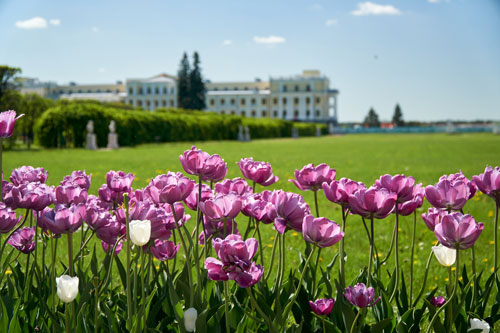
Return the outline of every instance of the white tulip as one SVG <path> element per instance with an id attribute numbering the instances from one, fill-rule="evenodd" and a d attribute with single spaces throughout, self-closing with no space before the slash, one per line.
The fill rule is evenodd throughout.
<path id="1" fill-rule="evenodd" d="M 486 333 L 490 332 L 490 328 L 489 324 L 485 321 L 475 318 L 471 319 L 470 320 L 470 326 L 471 326 L 468 331 L 470 331 L 480 329 L 482 330 L 482 333 Z"/>
<path id="2" fill-rule="evenodd" d="M 432 249 L 434 254 L 436 258 L 440 264 L 446 267 L 452 266 L 455 262 L 456 258 L 456 249 L 452 249 L 442 245 L 442 244 L 437 245 L 439 246 L 433 246 Z"/>
<path id="3" fill-rule="evenodd" d="M 194 308 L 188 308 L 184 313 L 184 322 L 185 328 L 187 332 L 192 332 L 195 330 L 196 324 L 197 314 L 198 316 L 197 310 Z"/>
<path id="4" fill-rule="evenodd" d="M 79 277 L 71 277 L 68 275 L 63 275 L 56 278 L 57 290 L 57 295 L 63 302 L 68 303 L 73 301 L 76 297 L 78 293 Z"/>
<path id="5" fill-rule="evenodd" d="M 151 222 L 148 220 L 134 220 L 129 223 L 130 235 L 131 241 L 138 246 L 142 246 L 148 243 L 150 239 L 151 231 Z"/>

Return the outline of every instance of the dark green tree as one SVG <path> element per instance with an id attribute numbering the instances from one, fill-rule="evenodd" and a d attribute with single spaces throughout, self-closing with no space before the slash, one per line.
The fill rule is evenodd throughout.
<path id="1" fill-rule="evenodd" d="M 188 109 L 202 110 L 206 107 L 205 100 L 205 95 L 206 91 L 201 72 L 200 64 L 200 60 L 198 52 L 194 52 L 193 57 L 193 68 L 189 75 L 189 93 L 190 101 Z"/>
<path id="2" fill-rule="evenodd" d="M 21 73 L 21 69 L 16 67 L 11 67 L 4 65 L 0 65 L 0 98 L 1 98 L 6 90 L 15 88 L 15 78 L 17 74 Z"/>
<path id="3" fill-rule="evenodd" d="M 403 118 L 403 116 L 400 105 L 398 103 L 395 108 L 394 114 L 392 120 L 392 122 L 395 126 L 400 127 L 404 126 L 405 124 Z"/>
<path id="4" fill-rule="evenodd" d="M 184 53 L 182 58 L 178 72 L 178 107 L 187 109 L 190 108 L 190 66 L 187 54 Z"/>
<path id="5" fill-rule="evenodd" d="M 370 109 L 367 115 L 364 120 L 364 125 L 370 127 L 380 127 L 380 122 L 378 116 L 378 115 L 373 108 L 370 108 Z"/>
<path id="6" fill-rule="evenodd" d="M 28 94 L 23 96 L 21 103 L 21 110 L 24 115 L 25 116 L 19 119 L 19 130 L 22 134 L 27 145 L 29 150 L 32 143 L 33 143 L 34 135 L 34 126 L 37 119 L 50 107 L 54 105 L 54 103 L 52 100 L 42 97 L 37 94 Z"/>

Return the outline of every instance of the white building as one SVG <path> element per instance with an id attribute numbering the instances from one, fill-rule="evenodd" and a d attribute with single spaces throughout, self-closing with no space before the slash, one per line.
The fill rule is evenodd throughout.
<path id="1" fill-rule="evenodd" d="M 126 91 L 127 93 L 125 102 L 130 105 L 143 108 L 147 110 L 153 110 L 162 107 L 177 107 L 177 77 L 166 74 L 158 74 L 160 75 L 145 79 L 126 79 Z"/>

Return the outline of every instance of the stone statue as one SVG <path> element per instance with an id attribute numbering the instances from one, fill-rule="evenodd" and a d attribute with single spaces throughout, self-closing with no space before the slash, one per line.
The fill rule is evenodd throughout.
<path id="1" fill-rule="evenodd" d="M 109 127 L 110 133 L 109 131 L 108 137 L 108 141 L 107 148 L 110 149 L 117 149 L 119 148 L 118 141 L 118 136 L 116 133 L 116 125 L 114 120 L 111 120 Z"/>
<path id="2" fill-rule="evenodd" d="M 249 142 L 250 141 L 251 141 L 250 131 L 248 126 L 245 126 L 245 136 L 244 134 L 245 141 Z"/>
<path id="3" fill-rule="evenodd" d="M 316 136 L 319 137 L 321 136 L 321 128 L 320 126 L 316 126 Z"/>
<path id="4" fill-rule="evenodd" d="M 244 130 L 243 132 L 243 127 L 242 125 L 238 125 L 238 141 L 243 142 L 245 139 Z"/>
<path id="5" fill-rule="evenodd" d="M 294 127 L 292 127 L 292 138 L 299 138 L 299 133 L 298 128 Z"/>
<path id="6" fill-rule="evenodd" d="M 86 144 L 85 148 L 89 150 L 96 150 L 97 148 L 96 139 L 96 135 L 92 132 L 94 132 L 94 124 L 92 120 L 89 120 L 86 127 L 87 131 L 86 140 Z"/>

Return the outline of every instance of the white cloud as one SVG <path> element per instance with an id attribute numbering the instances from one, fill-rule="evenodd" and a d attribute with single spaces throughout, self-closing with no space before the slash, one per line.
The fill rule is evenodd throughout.
<path id="1" fill-rule="evenodd" d="M 350 13 L 355 16 L 376 15 L 400 15 L 401 11 L 395 7 L 391 5 L 383 5 L 370 2 L 365 2 L 361 3 L 358 3 L 358 8 Z"/>
<path id="2" fill-rule="evenodd" d="M 444 2 L 448 2 L 451 0 L 428 0 L 429 3 L 437 3 Z"/>
<path id="3" fill-rule="evenodd" d="M 283 37 L 271 35 L 264 37 L 254 36 L 253 39 L 254 41 L 259 44 L 266 44 L 271 45 L 283 43 L 287 40 Z"/>
<path id="4" fill-rule="evenodd" d="M 99 69 L 98 67 L 98 72 L 101 73 L 107 72 L 106 71 L 106 69 L 102 67 L 100 67 Z"/>
<path id="5" fill-rule="evenodd" d="M 223 46 L 227 46 L 232 45 L 233 41 L 232 43 L 232 40 L 226 39 L 228 40 L 224 40 L 222 43 Z"/>
<path id="6" fill-rule="evenodd" d="M 328 19 L 325 23 L 326 26 L 329 27 L 334 26 L 338 24 L 338 20 L 336 19 Z"/>
<path id="7" fill-rule="evenodd" d="M 61 20 L 59 19 L 50 19 L 49 22 L 49 24 L 56 26 L 59 26 L 61 22 Z"/>
<path id="8" fill-rule="evenodd" d="M 16 27 L 22 29 L 42 29 L 47 27 L 47 20 L 43 18 L 38 16 L 24 21 L 17 21 L 15 24 Z"/>
<path id="9" fill-rule="evenodd" d="M 311 9 L 319 11 L 323 9 L 323 6 L 320 4 L 316 3 L 312 5 L 311 8 Z"/>
<path id="10" fill-rule="evenodd" d="M 99 32 L 99 28 L 95 26 L 91 28 L 92 32 L 96 33 Z"/>

